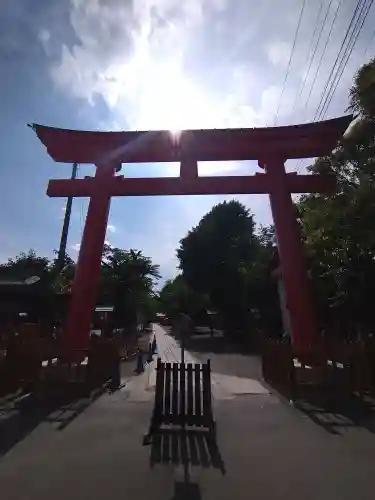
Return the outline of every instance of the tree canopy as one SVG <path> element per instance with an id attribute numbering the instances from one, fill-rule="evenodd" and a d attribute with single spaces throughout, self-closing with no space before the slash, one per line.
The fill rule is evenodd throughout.
<path id="1" fill-rule="evenodd" d="M 190 287 L 186 281 L 183 275 L 178 275 L 173 279 L 167 280 L 159 294 L 159 299 L 160 311 L 167 315 L 171 319 L 175 318 L 179 313 L 183 312 L 194 318 L 201 317 L 211 306 L 208 296 L 202 293 L 197 292 Z"/>
<path id="2" fill-rule="evenodd" d="M 143 255 L 140 251 L 115 248 L 105 245 L 103 253 L 102 266 L 97 303 L 114 306 L 115 323 L 125 326 L 138 323 L 141 314 L 143 319 L 153 318 L 156 312 L 156 300 L 154 290 L 155 281 L 159 276 L 159 267 L 152 263 L 151 259 Z M 38 276 L 42 285 L 56 292 L 71 293 L 76 263 L 66 254 L 63 269 L 57 273 L 56 269 L 57 259 L 50 259 L 46 257 L 39 257 L 34 250 L 30 250 L 26 253 L 22 253 L 15 258 L 11 258 L 5 263 L 0 265 L 0 272 L 3 279 L 24 280 L 28 277 Z"/>
<path id="3" fill-rule="evenodd" d="M 332 173 L 338 181 L 336 191 L 331 195 L 305 195 L 297 203 L 305 246 L 309 257 L 310 267 L 320 309 L 322 325 L 331 328 L 333 321 L 341 332 L 368 331 L 373 326 L 371 298 L 375 291 L 375 234 L 373 224 L 375 213 L 375 80 L 374 76 L 375 59 L 368 64 L 362 67 L 357 74 L 350 92 L 350 103 L 349 108 L 360 115 L 360 119 L 349 136 L 343 139 L 330 156 L 317 159 L 309 169 L 313 173 Z"/>
<path id="4" fill-rule="evenodd" d="M 276 285 L 271 283 L 269 265 L 270 259 L 273 252 L 273 245 L 271 241 L 272 229 L 264 229 L 260 236 L 255 233 L 255 222 L 250 210 L 238 201 L 234 200 L 216 205 L 201 220 L 198 225 L 188 232 L 187 236 L 181 240 L 177 253 L 180 263 L 180 268 L 188 286 L 195 291 L 206 295 L 213 308 L 219 312 L 227 331 L 231 331 L 233 335 L 244 331 L 251 326 L 264 308 L 264 294 L 268 294 L 269 302 L 274 304 L 274 295 L 271 290 Z M 276 302 L 276 311 L 278 307 Z"/>
<path id="5" fill-rule="evenodd" d="M 141 251 L 131 250 L 127 251 L 105 245 L 103 253 L 101 281 L 99 289 L 100 297 L 104 300 L 114 305 L 116 322 L 124 324 L 137 324 L 138 320 L 137 314 L 139 314 L 142 309 L 142 313 L 147 316 L 154 314 L 156 308 L 153 290 L 155 280 L 160 277 L 159 272 L 159 266 L 152 263 L 151 259 L 143 255 Z"/>

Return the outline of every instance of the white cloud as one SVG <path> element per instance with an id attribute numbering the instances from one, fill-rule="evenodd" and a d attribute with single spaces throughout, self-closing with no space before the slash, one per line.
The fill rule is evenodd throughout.
<path id="1" fill-rule="evenodd" d="M 80 243 L 76 243 L 76 244 L 71 245 L 71 249 L 74 251 L 79 252 L 80 248 Z"/>
<path id="2" fill-rule="evenodd" d="M 48 52 L 49 44 L 50 38 L 51 40 L 51 35 L 49 31 L 46 29 L 41 29 L 38 33 L 38 38 L 40 42 L 41 42 L 46 51 L 47 52 Z"/>
<path id="3" fill-rule="evenodd" d="M 133 2 L 124 0 L 71 0 L 70 20 L 76 40 L 72 45 L 67 42 L 61 48 L 60 58 L 53 63 L 50 73 L 54 83 L 63 91 L 82 100 L 95 108 L 97 97 L 103 99 L 112 114 L 106 121 L 101 117 L 96 121 L 97 127 L 108 130 L 131 129 L 249 127 L 271 125 L 278 105 L 301 5 L 300 0 L 273 1 L 239 0 L 235 2 L 203 0 L 138 0 Z M 176 209 L 166 208 L 150 213 L 139 221 L 139 235 L 134 235 L 134 227 L 121 227 L 121 233 L 131 229 L 131 245 L 143 249 L 158 262 L 166 273 L 176 265 L 174 250 L 180 237 L 216 202 L 225 197 L 187 198 L 174 201 Z M 308 66 L 308 50 L 318 10 L 318 2 L 307 2 L 291 69 L 278 115 L 278 125 L 310 120 L 341 42 L 346 20 L 342 15 L 335 30 L 309 106 L 304 106 L 308 87 L 292 112 L 297 89 L 303 79 Z M 263 224 L 271 221 L 269 211 L 263 197 L 242 197 Z M 345 102 L 341 105 L 337 96 L 333 113 L 338 114 L 345 109 L 350 69 L 343 75 L 337 94 Z M 227 162 L 228 170 L 246 170 L 248 165 Z M 214 162 L 200 166 L 207 173 L 217 173 Z M 360 60 L 353 57 L 353 64 L 360 65 Z M 317 63 L 312 66 L 309 83 Z M 176 222 L 172 215 L 179 213 Z"/>
<path id="4" fill-rule="evenodd" d="M 275 65 L 279 65 L 285 67 L 288 65 L 289 60 L 292 48 L 290 43 L 282 41 L 273 41 L 266 47 L 267 56 L 271 63 Z"/>
<path id="5" fill-rule="evenodd" d="M 73 0 L 71 12 L 71 23 L 79 42 L 70 48 L 66 45 L 62 48 L 61 59 L 51 69 L 52 79 L 61 89 L 87 101 L 94 107 L 96 97 L 101 96 L 112 111 L 111 121 L 107 124 L 103 123 L 103 128 L 112 129 L 124 128 L 125 123 L 132 129 L 163 129 L 241 127 L 266 126 L 273 117 L 276 102 L 281 90 L 277 85 L 268 83 L 267 79 L 252 62 L 254 58 L 247 54 L 246 59 L 236 60 L 239 49 L 248 43 L 255 32 L 252 25 L 249 37 L 241 37 L 241 42 L 230 47 L 225 65 L 208 63 L 206 68 L 212 84 L 208 85 L 203 78 L 185 64 L 186 58 L 190 54 L 194 33 L 205 31 L 208 22 L 203 19 L 208 6 L 221 15 L 225 6 L 224 2 L 213 3 L 202 0 L 183 2 L 176 0 L 147 0 L 135 3 L 135 10 L 130 9 L 128 2 L 110 1 L 105 5 L 97 0 L 78 1 Z M 132 234 L 132 246 L 141 248 L 158 263 L 165 278 L 172 276 L 178 262 L 174 252 L 178 242 L 192 225 L 197 224 L 200 218 L 213 204 L 223 200 L 225 196 L 182 198 L 174 201 L 178 219 L 162 211 L 150 213 L 148 223 L 153 220 L 155 230 L 152 235 Z M 249 166 L 228 161 L 225 167 L 228 172 L 246 170 Z M 217 173 L 216 163 L 210 162 L 202 165 L 200 169 L 205 175 Z M 262 213 L 262 202 L 252 200 L 252 204 Z M 225 86 L 222 77 L 223 73 L 225 77 Z M 160 220 L 164 223 L 161 229 Z"/>
<path id="6" fill-rule="evenodd" d="M 210 10 L 219 13 L 228 5 L 224 1 L 192 0 L 183 3 L 178 0 L 146 0 L 134 3 L 112 0 L 105 4 L 95 0 L 71 0 L 71 23 L 79 42 L 70 48 L 66 45 L 62 46 L 61 59 L 51 68 L 51 75 L 56 85 L 94 105 L 96 96 L 101 96 L 112 110 L 116 130 L 122 122 L 134 129 L 158 129 L 239 127 L 264 125 L 267 121 L 260 99 L 249 99 L 251 82 L 259 81 L 259 75 L 252 73 L 250 65 L 240 62 L 233 64 L 234 51 L 226 63 L 230 71 L 227 76 L 231 81 L 228 88 L 221 90 L 219 76 L 221 66 L 207 68 L 211 75 L 218 71 L 217 83 L 215 89 L 204 89 L 196 74 L 186 69 L 185 61 L 195 30 L 205 30 L 205 16 Z"/>
<path id="7" fill-rule="evenodd" d="M 112 224 L 108 224 L 107 227 L 107 231 L 113 233 L 115 233 L 117 229 L 115 225 Z"/>

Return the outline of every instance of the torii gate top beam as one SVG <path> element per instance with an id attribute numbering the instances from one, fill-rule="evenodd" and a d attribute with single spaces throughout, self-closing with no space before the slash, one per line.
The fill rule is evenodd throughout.
<path id="1" fill-rule="evenodd" d="M 66 163 L 88 163 L 98 165 L 114 161 L 120 163 L 177 162 L 187 158 L 199 161 L 260 160 L 265 154 L 284 159 L 309 158 L 329 154 L 335 147 L 339 138 L 343 135 L 352 120 L 352 115 L 319 122 L 292 126 L 261 128 L 196 130 L 182 131 L 178 137 L 168 131 L 147 131 L 104 132 L 68 130 L 33 124 L 34 130 L 54 161 Z"/>

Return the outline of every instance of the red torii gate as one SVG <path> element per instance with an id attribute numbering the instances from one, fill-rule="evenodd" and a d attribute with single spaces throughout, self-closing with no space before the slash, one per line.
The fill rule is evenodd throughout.
<path id="1" fill-rule="evenodd" d="M 286 174 L 284 164 L 286 159 L 309 158 L 326 155 L 330 153 L 351 122 L 353 116 L 346 116 L 335 119 L 295 126 L 250 129 L 186 130 L 177 135 L 167 131 L 95 132 L 60 129 L 33 124 L 33 128 L 55 162 L 95 164 L 97 168 L 95 177 L 72 180 L 50 180 L 47 193 L 51 197 L 89 197 L 90 201 L 81 244 L 65 333 L 69 355 L 73 357 L 87 346 L 100 273 L 102 251 L 105 239 L 111 196 L 187 195 L 232 194 L 268 193 L 276 232 L 281 271 L 283 277 L 295 351 L 301 357 L 309 353 L 319 337 L 308 274 L 299 235 L 291 193 L 327 192 L 334 188 L 335 181 L 331 176 Z M 220 161 L 224 160 L 256 160 L 265 171 L 254 176 L 224 176 L 198 177 L 197 161 Z M 180 162 L 180 178 L 127 178 L 115 174 L 121 167 L 121 163 Z"/>

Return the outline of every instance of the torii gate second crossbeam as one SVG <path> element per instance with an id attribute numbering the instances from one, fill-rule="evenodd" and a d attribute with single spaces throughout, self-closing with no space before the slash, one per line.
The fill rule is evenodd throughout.
<path id="1" fill-rule="evenodd" d="M 92 132 L 58 129 L 34 124 L 33 128 L 51 156 L 56 162 L 77 163 L 91 163 L 97 166 L 95 177 L 75 180 L 50 180 L 47 192 L 50 197 L 89 197 L 90 201 L 81 244 L 65 333 L 68 351 L 71 358 L 87 347 L 92 317 L 96 299 L 101 267 L 101 258 L 107 227 L 111 196 L 191 195 L 268 193 L 270 197 L 271 208 L 275 226 L 281 270 L 285 286 L 287 305 L 289 310 L 293 344 L 297 354 L 302 357 L 310 353 L 313 345 L 318 339 L 318 331 L 307 269 L 301 244 L 291 193 L 327 192 L 333 189 L 335 182 L 331 176 L 286 174 L 284 163 L 286 159 L 307 158 L 326 155 L 332 151 L 352 120 L 351 115 L 316 123 L 294 126 L 253 129 L 224 129 L 183 131 L 177 136 L 168 131 L 146 132 Z M 220 161 L 224 160 L 257 160 L 265 172 L 250 176 L 224 176 L 198 177 L 197 161 Z M 180 178 L 125 178 L 116 174 L 122 163 L 168 162 L 180 162 Z"/>

